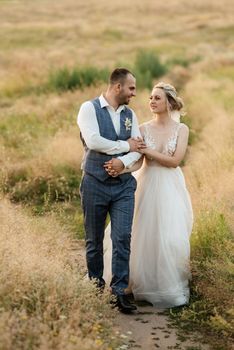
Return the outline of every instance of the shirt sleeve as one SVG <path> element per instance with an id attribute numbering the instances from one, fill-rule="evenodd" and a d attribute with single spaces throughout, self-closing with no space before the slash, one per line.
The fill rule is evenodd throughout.
<path id="1" fill-rule="evenodd" d="M 118 157 L 123 163 L 125 167 L 125 168 L 129 168 L 133 165 L 141 158 L 142 154 L 137 152 L 129 152 L 129 153 L 123 156 Z M 131 137 L 135 138 L 140 137 L 142 137 L 139 127 L 136 115 L 135 114 L 133 110 L 132 112 L 132 124 Z"/>
<path id="2" fill-rule="evenodd" d="M 105 138 L 100 135 L 99 127 L 97 121 L 95 109 L 91 101 L 87 101 L 82 104 L 79 111 L 77 119 L 77 123 L 80 129 L 82 135 L 88 148 L 92 150 L 110 155 L 116 155 L 114 154 L 124 153 L 128 152 L 130 147 L 128 142 L 120 140 L 116 141 L 113 141 Z"/>

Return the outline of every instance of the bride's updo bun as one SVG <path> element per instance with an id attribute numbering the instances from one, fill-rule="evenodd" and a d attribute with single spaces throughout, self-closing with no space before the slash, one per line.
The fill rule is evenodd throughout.
<path id="1" fill-rule="evenodd" d="M 180 111 L 184 106 L 183 100 L 179 97 L 177 96 L 177 92 L 175 88 L 171 84 L 162 82 L 158 82 L 153 88 L 153 89 L 158 88 L 162 89 L 165 93 L 168 101 L 170 105 L 172 111 L 175 110 Z"/>

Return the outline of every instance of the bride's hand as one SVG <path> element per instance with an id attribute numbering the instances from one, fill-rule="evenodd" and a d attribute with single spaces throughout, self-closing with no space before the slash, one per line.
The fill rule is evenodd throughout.
<path id="1" fill-rule="evenodd" d="M 147 150 L 150 150 L 146 147 L 142 148 L 138 148 L 138 152 L 142 154 L 147 154 Z"/>
<path id="2" fill-rule="evenodd" d="M 138 152 L 144 155 L 146 159 L 151 160 L 153 160 L 152 155 L 149 153 L 153 150 L 151 149 L 147 147 L 142 149 Z"/>

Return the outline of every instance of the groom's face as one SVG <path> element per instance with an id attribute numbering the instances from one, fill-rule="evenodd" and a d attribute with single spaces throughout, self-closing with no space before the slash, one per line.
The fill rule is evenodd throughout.
<path id="1" fill-rule="evenodd" d="M 119 88 L 117 97 L 119 105 L 127 104 L 128 105 L 132 97 L 136 96 L 136 79 L 130 74 L 128 74 L 126 78 L 123 82 L 119 84 Z"/>

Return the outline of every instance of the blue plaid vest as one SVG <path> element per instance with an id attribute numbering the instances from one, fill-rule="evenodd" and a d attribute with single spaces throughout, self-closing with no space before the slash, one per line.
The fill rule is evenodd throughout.
<path id="1" fill-rule="evenodd" d="M 109 113 L 106 107 L 101 108 L 99 98 L 96 98 L 91 101 L 94 106 L 99 127 L 100 135 L 105 138 L 114 141 L 121 140 L 125 140 L 125 141 L 131 137 L 131 127 L 126 127 L 125 123 L 127 118 L 132 122 L 132 111 L 126 107 L 121 111 L 120 116 L 120 133 L 121 134 L 117 135 Z M 124 153 L 113 155 L 109 155 L 92 150 L 88 149 L 88 148 L 81 134 L 80 135 L 85 151 L 82 166 L 84 172 L 93 176 L 99 180 L 104 181 L 110 177 L 103 167 L 104 163 L 112 158 L 117 157 L 124 155 Z M 126 180 L 130 178 L 132 173 L 127 173 L 119 176 L 122 180 Z"/>

